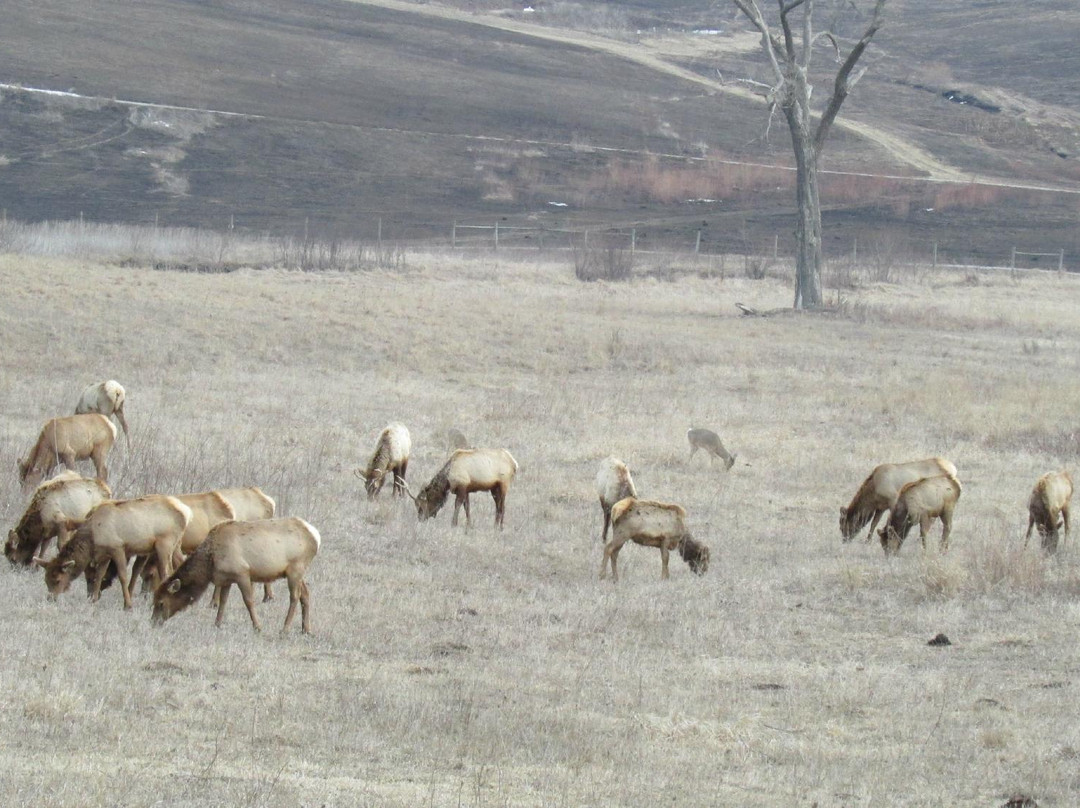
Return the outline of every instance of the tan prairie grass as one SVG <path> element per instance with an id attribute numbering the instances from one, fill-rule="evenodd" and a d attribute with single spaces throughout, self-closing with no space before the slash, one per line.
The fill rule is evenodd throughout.
<path id="1" fill-rule="evenodd" d="M 254 635 L 235 593 L 221 630 L 201 603 L 154 629 L 145 598 L 125 614 L 113 589 L 92 607 L 77 588 L 50 604 L 39 573 L 10 569 L 0 592 L 0 794 L 19 804 L 514 806 L 644 805 L 998 805 L 1019 791 L 1050 807 L 1078 803 L 1080 566 L 1074 538 L 1055 559 L 1021 549 L 1029 490 L 1043 471 L 1074 467 L 1079 334 L 1076 278 L 945 275 L 848 291 L 850 301 L 885 318 L 835 314 L 739 317 L 735 301 L 766 311 L 790 303 L 790 286 L 775 280 L 696 278 L 577 284 L 569 264 L 411 254 L 403 272 L 323 273 L 242 270 L 226 275 L 166 272 L 64 259 L 1 257 L 0 523 L 14 525 L 24 506 L 13 467 L 47 417 L 69 411 L 85 383 L 111 377 L 125 384 L 132 446 L 119 445 L 110 464 L 118 497 L 255 484 L 322 531 L 323 546 L 309 573 L 315 634 L 279 636 L 286 593 L 259 607 L 266 633 Z M 388 421 L 405 422 L 415 442 L 407 479 L 415 492 L 445 460 L 444 429 L 453 424 L 478 445 L 506 446 L 521 466 L 507 499 L 506 529 L 495 533 L 491 497 L 474 494 L 472 530 L 450 530 L 448 512 L 420 525 L 410 502 L 385 497 L 369 504 L 353 474 Z M 877 541 L 841 544 L 837 514 L 875 463 L 936 455 L 952 458 L 964 483 L 948 555 L 939 554 L 937 524 L 924 557 L 915 529 L 896 558 L 886 560 Z M 598 462 L 612 452 L 628 462 L 642 496 L 682 503 L 692 532 L 712 549 L 710 571 L 699 579 L 676 557 L 664 583 L 656 550 L 632 546 L 621 553 L 621 583 L 599 582 L 601 515 L 592 484 Z M 688 427 L 713 428 L 739 459 L 730 472 L 689 454 Z M 940 631 L 952 646 L 926 645 Z"/>

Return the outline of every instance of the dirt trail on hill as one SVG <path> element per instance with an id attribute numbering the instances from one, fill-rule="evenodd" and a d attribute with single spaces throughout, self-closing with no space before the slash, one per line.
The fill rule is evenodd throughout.
<path id="1" fill-rule="evenodd" d="M 641 46 L 584 33 L 563 30 L 487 14 L 473 14 L 437 5 L 418 4 L 404 0 L 348 0 L 355 3 L 408 13 L 474 24 L 601 52 L 621 58 L 709 89 L 764 104 L 762 96 L 747 89 L 718 82 L 669 62 L 651 53 Z M 871 141 L 899 162 L 927 176 L 910 178 L 942 182 L 959 182 L 1017 188 L 1052 190 L 1068 193 L 1080 193 L 1078 189 L 1045 184 L 1005 180 L 964 171 L 944 163 L 925 150 L 901 137 L 871 125 L 838 117 L 834 125 Z"/>

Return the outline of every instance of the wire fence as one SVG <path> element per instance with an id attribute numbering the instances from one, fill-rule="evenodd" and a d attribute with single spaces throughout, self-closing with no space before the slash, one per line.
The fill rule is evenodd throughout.
<path id="1" fill-rule="evenodd" d="M 410 251 L 564 255 L 576 265 L 594 254 L 605 253 L 607 262 L 640 268 L 651 260 L 668 261 L 689 258 L 743 260 L 751 276 L 757 268 L 792 261 L 796 249 L 793 235 L 754 236 L 658 224 L 631 226 L 538 227 L 494 221 L 421 224 L 392 222 L 377 218 L 344 234 L 322 234 L 306 220 L 287 235 L 242 230 L 230 219 L 222 229 L 98 223 L 82 221 L 22 223 L 0 218 L 0 252 L 88 257 L 221 272 L 242 264 L 318 270 L 401 265 Z M 826 261 L 838 273 L 855 268 L 886 281 L 891 268 L 903 265 L 982 269 L 1078 271 L 1075 257 L 1062 245 L 1028 244 L 995 248 L 907 238 L 886 232 L 829 240 L 824 246 Z"/>

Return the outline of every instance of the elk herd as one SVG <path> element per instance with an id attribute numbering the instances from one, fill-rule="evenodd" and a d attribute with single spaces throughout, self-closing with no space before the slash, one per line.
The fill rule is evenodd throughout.
<path id="1" fill-rule="evenodd" d="M 271 581 L 286 579 L 290 600 L 283 630 L 288 630 L 300 605 L 304 633 L 310 631 L 310 591 L 304 575 L 322 544 L 319 531 L 303 519 L 275 517 L 275 501 L 255 486 L 184 494 L 153 494 L 130 499 L 112 499 L 106 460 L 117 436 L 116 418 L 127 437 L 124 388 L 113 379 L 88 386 L 81 394 L 75 414 L 47 420 L 28 456 L 17 464 L 24 493 L 33 492 L 22 518 L 9 532 L 4 552 L 13 566 L 41 566 L 49 596 L 54 599 L 84 575 L 89 599 L 95 601 L 114 578 L 119 580 L 125 610 L 133 607 L 133 585 L 141 578 L 144 591 L 152 591 L 152 619 L 156 624 L 195 604 L 212 584 L 217 626 L 221 624 L 231 586 L 238 586 L 255 630 L 260 628 L 254 601 L 254 584 L 264 584 L 264 600 L 272 600 Z M 463 433 L 453 428 L 446 435 L 447 459 L 416 495 L 405 482 L 413 442 L 405 425 L 391 422 L 380 433 L 366 468 L 356 470 L 369 500 L 376 498 L 389 478 L 394 496 L 409 496 L 421 521 L 434 517 L 454 494 L 453 527 L 462 508 L 470 525 L 470 494 L 489 491 L 495 503 L 495 527 L 503 527 L 508 490 L 518 471 L 518 463 L 506 448 L 471 448 Z M 889 517 L 877 534 L 886 555 L 896 555 L 913 526 L 918 525 L 923 548 L 934 519 L 942 521 L 941 551 L 947 551 L 955 509 L 962 491 L 955 465 L 942 457 L 876 466 L 858 488 L 849 505 L 839 510 L 842 541 L 850 542 L 868 525 L 867 542 L 885 514 Z M 669 578 L 669 555 L 674 549 L 698 576 L 708 570 L 710 550 L 689 531 L 686 510 L 678 504 L 640 498 L 629 468 L 616 457 L 602 460 L 594 482 L 603 517 L 600 578 L 618 579 L 618 555 L 627 542 L 660 549 L 662 579 Z M 1026 548 L 1033 529 L 1038 531 L 1044 551 L 1054 554 L 1059 548 L 1059 530 L 1068 538 L 1072 479 L 1067 471 L 1052 471 L 1039 478 L 1030 496 Z M 736 460 L 713 430 L 692 428 L 687 433 L 691 461 L 699 448 L 731 470 Z M 74 468 L 78 460 L 92 460 L 97 478 L 84 478 Z M 44 557 L 53 538 L 58 549 L 50 560 Z M 48 478 L 59 464 L 66 469 Z"/>

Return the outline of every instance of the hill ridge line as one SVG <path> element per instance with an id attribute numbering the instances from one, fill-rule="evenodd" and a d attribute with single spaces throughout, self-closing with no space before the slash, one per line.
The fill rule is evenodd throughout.
<path id="1" fill-rule="evenodd" d="M 523 35 L 606 53 L 713 90 L 763 104 L 766 100 L 755 92 L 713 80 L 632 46 L 593 34 L 573 32 L 487 14 L 472 14 L 437 5 L 421 5 L 403 0 L 345 0 L 348 2 L 408 13 L 480 25 Z M 848 175 L 900 179 L 922 180 L 934 182 L 985 185 L 998 187 L 1080 194 L 1080 189 L 1038 183 L 1014 182 L 960 170 L 945 163 L 911 142 L 872 125 L 839 116 L 834 125 L 873 142 L 898 160 L 929 175 L 923 178 L 856 172 L 831 172 Z"/>

